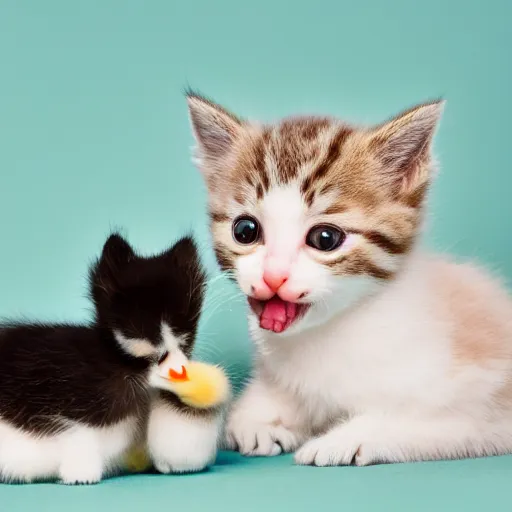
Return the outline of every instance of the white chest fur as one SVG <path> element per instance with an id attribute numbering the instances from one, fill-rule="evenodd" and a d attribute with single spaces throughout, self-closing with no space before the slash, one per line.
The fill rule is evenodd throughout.
<path id="1" fill-rule="evenodd" d="M 461 399 L 467 392 L 467 381 L 485 381 L 488 377 L 486 370 L 468 367 L 457 373 L 453 373 L 453 358 L 450 340 L 450 325 L 436 316 L 435 294 L 429 292 L 429 284 L 421 272 L 409 272 L 378 296 L 348 315 L 335 319 L 320 327 L 287 337 L 280 337 L 266 334 L 261 360 L 263 371 L 268 372 L 279 386 L 293 395 L 308 421 L 317 426 L 344 413 L 351 415 L 364 412 L 398 412 L 406 408 L 409 414 L 416 410 L 438 410 L 442 407 L 451 407 L 454 403 L 459 408 L 471 407 L 470 399 Z"/>

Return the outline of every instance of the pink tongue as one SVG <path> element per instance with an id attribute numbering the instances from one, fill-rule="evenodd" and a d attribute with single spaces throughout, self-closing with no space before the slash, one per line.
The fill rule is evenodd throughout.
<path id="1" fill-rule="evenodd" d="M 264 329 L 279 333 L 285 330 L 293 321 L 297 315 L 297 305 L 293 303 L 284 301 L 276 296 L 265 303 L 260 318 L 260 327 Z"/>

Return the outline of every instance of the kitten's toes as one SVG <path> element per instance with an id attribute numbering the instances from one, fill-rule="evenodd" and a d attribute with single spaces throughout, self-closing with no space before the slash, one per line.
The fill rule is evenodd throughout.
<path id="1" fill-rule="evenodd" d="M 169 463 L 166 462 L 161 460 L 157 460 L 155 459 L 153 463 L 155 468 L 159 473 L 166 474 L 172 473 L 172 469 Z"/>
<path id="2" fill-rule="evenodd" d="M 296 449 L 299 444 L 299 440 L 295 433 L 280 425 L 276 426 L 272 425 L 265 429 L 261 430 L 256 433 L 256 437 L 257 447 L 249 455 L 275 456 L 284 453 L 288 453 Z"/>
<path id="3" fill-rule="evenodd" d="M 365 466 L 374 464 L 376 461 L 376 457 L 374 451 L 370 445 L 361 445 L 357 451 L 354 457 L 354 465 L 359 466 Z"/>
<path id="4" fill-rule="evenodd" d="M 91 461 L 78 460 L 69 461 L 62 464 L 59 472 L 61 483 L 68 485 L 87 485 L 99 483 L 102 477 L 102 467 L 100 462 L 96 463 Z"/>
<path id="5" fill-rule="evenodd" d="M 327 466 L 333 466 L 350 465 L 353 461 L 360 446 L 359 440 L 346 437 L 337 433 L 329 433 L 325 435 L 308 441 L 303 447 L 299 449 L 295 455 L 295 463 L 302 465 Z"/>
<path id="6" fill-rule="evenodd" d="M 192 458 L 180 460 L 176 458 L 172 460 L 166 459 L 167 460 L 155 458 L 154 465 L 157 471 L 163 474 L 178 473 L 194 473 L 202 471 L 214 461 L 210 457 L 206 458 L 200 457 L 198 458 Z"/>
<path id="7" fill-rule="evenodd" d="M 243 422 L 232 422 L 228 427 L 226 438 L 238 451 L 244 455 L 251 456 L 275 456 L 295 450 L 300 443 L 298 436 L 293 432 L 281 425 L 263 424 L 247 423 Z"/>

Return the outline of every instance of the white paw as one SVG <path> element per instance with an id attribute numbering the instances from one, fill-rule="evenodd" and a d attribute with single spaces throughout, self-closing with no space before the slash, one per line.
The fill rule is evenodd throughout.
<path id="1" fill-rule="evenodd" d="M 226 444 L 230 449 L 239 451 L 241 454 L 249 456 L 273 456 L 294 451 L 300 444 L 299 437 L 294 433 L 282 425 L 264 424 L 245 422 L 230 421 L 226 430 Z"/>
<path id="2" fill-rule="evenodd" d="M 187 473 L 198 472 L 203 470 L 215 461 L 216 453 L 216 446 L 208 446 L 210 447 L 190 445 L 186 444 L 180 449 L 175 449 L 170 451 L 155 453 L 153 455 L 153 463 L 158 472 L 165 474 L 174 473 Z"/>
<path id="3" fill-rule="evenodd" d="M 69 485 L 82 484 L 92 484 L 97 483 L 101 480 L 104 468 L 100 445 L 100 438 L 97 430 L 85 427 L 77 427 L 76 429 L 69 432 L 64 435 L 63 444 L 63 450 L 58 473 L 62 483 Z"/>
<path id="4" fill-rule="evenodd" d="M 215 460 L 217 451 L 215 447 L 207 447 L 203 446 L 199 447 L 188 446 L 180 451 L 176 450 L 170 453 L 154 455 L 153 462 L 155 467 L 159 472 L 164 474 L 177 473 L 189 473 L 200 472 L 212 464 Z"/>
<path id="5" fill-rule="evenodd" d="M 395 458 L 384 455 L 388 451 L 385 449 L 378 450 L 374 444 L 370 442 L 367 443 L 361 444 L 354 458 L 354 465 L 359 466 L 365 466 L 383 462 L 387 462 L 392 460 Z"/>
<path id="6" fill-rule="evenodd" d="M 313 439 L 304 444 L 295 455 L 296 464 L 322 466 L 336 466 L 349 465 L 364 466 L 378 462 L 383 462 L 393 459 L 388 439 L 384 436 L 377 421 L 371 418 L 359 417 L 329 431 L 324 435 Z"/>
<path id="7" fill-rule="evenodd" d="M 343 436 L 335 435 L 332 432 L 325 435 L 308 441 L 295 455 L 295 462 L 302 465 L 329 466 L 350 465 L 354 460 L 362 443 L 357 438 L 351 439 L 342 439 Z"/>
<path id="8" fill-rule="evenodd" d="M 68 485 L 91 484 L 98 483 L 101 479 L 103 470 L 101 461 L 85 460 L 76 459 L 63 462 L 60 468 L 59 474 L 62 483 Z"/>
<path id="9" fill-rule="evenodd" d="M 201 471 L 214 462 L 216 457 L 221 419 L 220 417 L 208 418 L 194 417 L 165 406 L 157 406 L 151 413 L 148 428 L 148 437 L 147 441 L 150 455 L 156 469 L 162 473 L 180 473 Z"/>

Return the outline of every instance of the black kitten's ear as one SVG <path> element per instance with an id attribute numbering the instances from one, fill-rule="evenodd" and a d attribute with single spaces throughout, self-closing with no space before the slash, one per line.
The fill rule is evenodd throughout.
<path id="1" fill-rule="evenodd" d="M 100 305 L 104 299 L 108 299 L 117 289 L 117 278 L 120 270 L 136 256 L 132 248 L 125 239 L 115 232 L 108 238 L 103 247 L 102 254 L 90 271 L 90 292 L 96 305 Z"/>
<path id="2" fill-rule="evenodd" d="M 169 269 L 174 273 L 177 279 L 190 281 L 190 286 L 195 289 L 206 286 L 206 276 L 195 241 L 191 236 L 186 236 L 177 241 L 164 255 Z"/>
<path id="3" fill-rule="evenodd" d="M 186 236 L 177 241 L 166 253 L 166 256 L 173 259 L 175 263 L 191 264 L 199 259 L 197 247 L 192 237 Z"/>
<path id="4" fill-rule="evenodd" d="M 122 236 L 117 233 L 112 233 L 104 244 L 102 252 L 101 261 L 112 270 L 117 270 L 134 258 L 135 254 L 131 246 Z"/>

